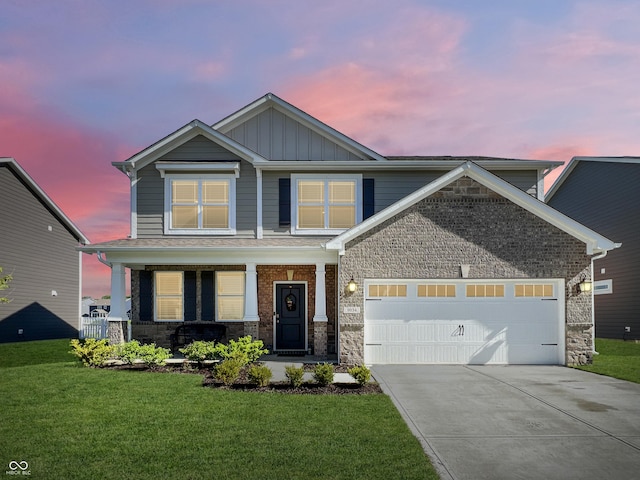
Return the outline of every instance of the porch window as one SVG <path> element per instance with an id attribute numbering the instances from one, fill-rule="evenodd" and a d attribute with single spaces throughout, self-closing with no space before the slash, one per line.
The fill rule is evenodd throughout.
<path id="1" fill-rule="evenodd" d="M 220 271 L 216 273 L 216 321 L 241 321 L 244 317 L 245 289 L 245 272 Z"/>
<path id="2" fill-rule="evenodd" d="M 190 234 L 235 234 L 235 175 L 205 175 L 198 177 L 179 175 L 166 175 L 165 180 L 166 193 L 165 208 L 165 233 Z"/>
<path id="3" fill-rule="evenodd" d="M 353 226 L 362 220 L 362 203 L 361 198 L 362 180 L 360 176 L 348 175 L 321 176 L 315 175 L 294 175 L 292 192 L 292 216 L 293 220 L 292 231 L 296 233 L 307 233 L 316 234 L 339 233 Z"/>
<path id="4" fill-rule="evenodd" d="M 183 310 L 183 272 L 163 271 L 155 271 L 155 321 L 182 321 L 184 317 Z"/>

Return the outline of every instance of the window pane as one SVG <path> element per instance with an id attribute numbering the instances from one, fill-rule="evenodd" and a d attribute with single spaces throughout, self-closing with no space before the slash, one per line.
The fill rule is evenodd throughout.
<path id="1" fill-rule="evenodd" d="M 206 229 L 211 228 L 228 228 L 228 218 L 229 218 L 227 206 L 203 206 L 203 225 L 202 227 Z"/>
<path id="2" fill-rule="evenodd" d="M 157 298 L 157 320 L 178 320 L 182 319 L 182 297 L 164 297 L 162 298 Z"/>
<path id="3" fill-rule="evenodd" d="M 329 181 L 329 203 L 355 203 L 355 182 L 351 181 Z"/>
<path id="4" fill-rule="evenodd" d="M 217 272 L 216 278 L 217 280 L 217 289 L 218 295 L 244 295 L 245 276 L 244 272 Z"/>
<path id="5" fill-rule="evenodd" d="M 183 282 L 182 277 L 182 272 L 155 272 L 155 278 L 156 284 L 155 286 L 157 295 L 182 295 Z"/>
<path id="6" fill-rule="evenodd" d="M 549 297 L 553 296 L 553 285 L 547 284 L 548 285 L 544 285 L 544 290 L 543 294 L 545 297 Z"/>
<path id="7" fill-rule="evenodd" d="M 504 285 L 495 285 L 495 297 L 504 297 Z"/>
<path id="8" fill-rule="evenodd" d="M 329 228 L 348 228 L 352 227 L 355 223 L 355 206 L 329 206 Z"/>
<path id="9" fill-rule="evenodd" d="M 455 297 L 456 295 L 456 289 L 455 285 L 447 285 L 447 292 L 446 296 L 449 297 Z"/>
<path id="10" fill-rule="evenodd" d="M 229 181 L 225 180 L 220 180 L 218 181 L 203 181 L 203 203 L 207 204 L 209 203 L 228 204 L 229 200 Z"/>
<path id="11" fill-rule="evenodd" d="M 298 181 L 298 203 L 324 203 L 324 181 Z"/>
<path id="12" fill-rule="evenodd" d="M 325 228 L 324 221 L 324 206 L 300 206 L 298 209 L 298 228 Z"/>
<path id="13" fill-rule="evenodd" d="M 172 203 L 198 203 L 198 181 L 176 180 L 172 181 L 173 186 L 172 191 Z"/>
<path id="14" fill-rule="evenodd" d="M 235 297 L 231 296 L 229 297 L 218 297 L 218 320 L 242 320 L 244 316 L 243 310 L 244 304 L 244 297 Z"/>
<path id="15" fill-rule="evenodd" d="M 180 228 L 185 229 L 198 229 L 198 210 L 197 206 L 172 206 L 172 223 L 171 228 L 178 229 Z"/>

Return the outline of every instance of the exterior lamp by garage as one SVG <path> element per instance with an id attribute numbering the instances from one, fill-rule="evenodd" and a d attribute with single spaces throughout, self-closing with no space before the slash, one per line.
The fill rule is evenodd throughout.
<path id="1" fill-rule="evenodd" d="M 580 293 L 582 292 L 587 293 L 591 291 L 592 287 L 592 282 L 589 281 L 585 279 L 583 279 L 578 285 L 578 292 Z"/>
<path id="2" fill-rule="evenodd" d="M 351 293 L 355 293 L 358 287 L 358 286 L 354 279 L 353 280 L 353 276 L 350 281 L 349 281 L 347 285 L 347 290 Z"/>

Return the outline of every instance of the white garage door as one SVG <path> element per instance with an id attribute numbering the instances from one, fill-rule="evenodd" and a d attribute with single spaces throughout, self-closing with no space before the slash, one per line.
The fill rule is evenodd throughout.
<path id="1" fill-rule="evenodd" d="M 428 363 L 463 364 L 564 364 L 564 281 L 555 279 L 543 280 L 513 280 L 452 281 L 414 280 L 365 280 L 365 364 L 413 364 Z"/>

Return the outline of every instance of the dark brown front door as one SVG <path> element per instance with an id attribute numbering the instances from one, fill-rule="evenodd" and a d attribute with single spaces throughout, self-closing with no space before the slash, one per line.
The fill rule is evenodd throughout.
<path id="1" fill-rule="evenodd" d="M 305 305 L 306 292 L 304 284 L 276 284 L 276 350 L 304 350 L 305 346 L 305 322 L 306 318 Z"/>

